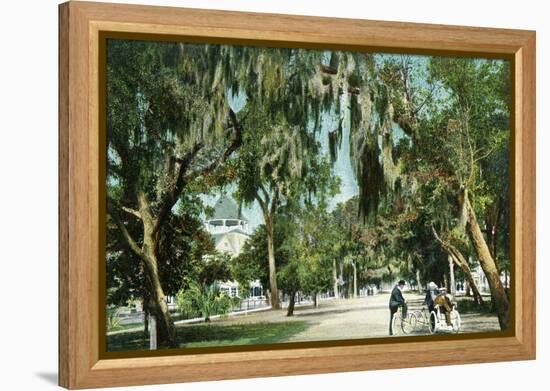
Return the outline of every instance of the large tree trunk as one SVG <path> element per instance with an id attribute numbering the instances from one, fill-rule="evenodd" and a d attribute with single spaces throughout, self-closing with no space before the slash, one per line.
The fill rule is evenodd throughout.
<path id="1" fill-rule="evenodd" d="M 357 269 L 355 261 L 353 263 L 352 261 L 353 275 L 353 293 L 352 297 L 355 298 L 357 297 Z"/>
<path id="2" fill-rule="evenodd" d="M 278 291 L 276 271 L 275 258 L 274 249 L 273 228 L 273 224 L 270 220 L 272 219 L 270 217 L 266 225 L 267 239 L 268 253 L 269 275 L 270 293 L 270 297 L 271 305 L 272 309 L 279 309 L 281 308 Z"/>
<path id="3" fill-rule="evenodd" d="M 156 257 L 149 255 L 146 264 L 147 266 L 148 280 L 151 286 L 150 315 L 156 316 L 157 322 L 157 334 L 160 343 L 168 344 L 171 347 L 176 347 L 176 333 L 174 324 L 169 313 L 168 307 L 165 300 L 165 296 L 161 285 L 157 267 L 158 263 Z"/>
<path id="4" fill-rule="evenodd" d="M 481 304 L 483 301 L 482 297 L 476 285 L 472 275 L 471 270 L 466 260 L 460 252 L 457 250 L 449 255 L 455 263 L 455 264 L 460 267 L 464 274 L 464 276 L 467 282 L 467 291 L 470 290 L 473 294 L 474 300 L 477 304 Z M 466 295 L 469 296 L 469 294 Z"/>
<path id="5" fill-rule="evenodd" d="M 416 274 L 417 290 L 419 293 L 422 292 L 422 285 L 420 275 L 420 269 L 417 268 L 416 270 Z"/>
<path id="6" fill-rule="evenodd" d="M 172 347 L 177 347 L 175 326 L 170 316 L 158 272 L 158 262 L 157 257 L 160 232 L 162 226 L 167 223 L 167 218 L 186 185 L 195 178 L 209 175 L 225 162 L 242 143 L 242 130 L 232 109 L 228 107 L 228 116 L 234 132 L 234 137 L 221 155 L 195 170 L 191 170 L 193 163 L 204 146 L 203 142 L 197 142 L 185 153 L 180 157 L 173 156 L 168 159 L 174 164 L 169 164 L 165 173 L 166 182 L 171 183 L 159 198 L 160 200 L 154 216 L 144 191 L 137 192 L 138 211 L 122 206 L 121 209 L 135 216 L 143 222 L 143 243 L 141 248 L 132 237 L 118 215 L 119 211 L 110 209 L 110 214 L 119 228 L 133 252 L 139 256 L 144 262 L 146 271 L 146 277 L 149 287 L 149 316 L 156 316 L 159 341 Z M 108 202 L 108 207 L 112 208 L 112 204 Z"/>
<path id="7" fill-rule="evenodd" d="M 335 299 L 337 299 L 339 298 L 338 279 L 337 274 L 337 270 L 336 259 L 333 259 L 333 265 L 332 269 L 333 275 L 333 287 Z"/>
<path id="8" fill-rule="evenodd" d="M 150 315 L 148 303 L 148 296 L 144 294 L 143 301 L 143 306 L 142 304 L 144 316 L 144 334 L 148 336 L 149 330 L 149 315 Z"/>
<path id="9" fill-rule="evenodd" d="M 171 347 L 177 347 L 175 327 L 170 315 L 165 299 L 165 295 L 160 281 L 160 277 L 158 271 L 158 262 L 156 252 L 158 248 L 158 231 L 155 230 L 155 224 L 150 212 L 149 206 L 143 194 L 140 194 L 138 201 L 144 229 L 143 236 L 142 257 L 146 267 L 147 279 L 150 285 L 150 314 L 156 317 L 157 333 L 160 344 L 167 344 Z"/>
<path id="10" fill-rule="evenodd" d="M 158 243 L 154 228 L 153 220 L 149 211 L 148 205 L 143 194 L 139 196 L 140 211 L 140 217 L 143 223 L 143 244 L 141 248 L 137 244 L 130 235 L 123 223 L 113 215 L 115 221 L 132 250 L 141 258 L 145 267 L 145 274 L 147 287 L 148 305 L 149 315 L 158 318 L 156 323 L 158 330 L 159 342 L 172 347 L 176 347 L 176 335 L 174 325 L 169 313 L 159 275 L 158 270 L 158 262 L 156 254 Z"/>
<path id="11" fill-rule="evenodd" d="M 343 262 L 340 262 L 339 267 L 339 272 L 340 280 L 339 289 L 340 297 L 343 298 L 347 298 L 349 295 L 349 282 L 347 291 L 345 288 L 344 275 L 344 266 Z"/>
<path id="12" fill-rule="evenodd" d="M 487 228 L 486 229 L 486 240 L 487 246 L 489 250 L 497 268 L 498 269 L 499 268 L 497 256 L 497 239 L 496 226 L 486 220 L 485 224 L 486 224 Z"/>
<path id="13" fill-rule="evenodd" d="M 504 269 L 505 276 L 505 280 L 504 282 L 505 288 L 508 288 L 509 286 L 509 281 L 508 270 L 506 266 Z"/>
<path id="14" fill-rule="evenodd" d="M 293 316 L 293 314 L 295 306 L 295 301 L 296 291 L 295 293 L 294 291 L 290 293 L 289 298 L 289 303 L 287 311 L 287 316 Z"/>
<path id="15" fill-rule="evenodd" d="M 449 265 L 449 279 L 450 289 L 449 291 L 454 297 L 456 294 L 455 276 L 454 271 L 454 262 L 451 256 L 448 257 Z"/>
<path id="16" fill-rule="evenodd" d="M 470 202 L 467 190 L 464 190 L 462 194 L 462 200 L 465 204 L 467 215 L 467 222 L 466 226 L 468 234 L 471 240 L 478 257 L 481 266 L 487 279 L 490 289 L 493 302 L 496 308 L 501 330 L 507 329 L 509 322 L 509 302 L 500 278 L 499 272 L 482 233 L 476 218 L 475 212 Z"/>

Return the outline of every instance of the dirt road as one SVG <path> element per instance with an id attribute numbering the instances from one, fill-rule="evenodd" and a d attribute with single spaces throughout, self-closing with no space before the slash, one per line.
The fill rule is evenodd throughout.
<path id="1" fill-rule="evenodd" d="M 367 338 L 388 337 L 389 322 L 388 294 L 380 294 L 375 296 L 364 297 L 355 299 L 322 301 L 319 307 L 307 306 L 298 306 L 293 317 L 286 317 L 286 311 L 269 311 L 234 317 L 215 322 L 219 324 L 270 322 L 306 321 L 310 325 L 307 330 L 291 337 L 287 342 Z M 462 314 L 462 324 L 461 333 L 470 333 L 500 331 L 497 316 L 484 314 Z M 411 309 L 420 308 L 423 297 L 409 292 L 406 296 Z M 416 334 L 429 334 L 427 329 L 419 330 Z"/>

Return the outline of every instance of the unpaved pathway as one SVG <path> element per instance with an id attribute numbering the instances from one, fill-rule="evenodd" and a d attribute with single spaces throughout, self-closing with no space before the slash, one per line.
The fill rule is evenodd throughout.
<path id="1" fill-rule="evenodd" d="M 238 316 L 214 322 L 218 324 L 234 324 L 247 323 L 307 321 L 311 326 L 306 330 L 293 336 L 287 342 L 313 341 L 347 339 L 387 337 L 389 324 L 388 294 L 383 294 L 355 299 L 322 301 L 319 307 L 315 308 L 311 306 L 297 307 L 293 317 L 286 317 L 286 310 L 270 311 Z M 463 314 L 461 333 L 500 331 L 497 316 L 484 314 Z M 420 308 L 423 297 L 410 293 L 405 295 L 411 309 Z M 428 334 L 428 329 L 417 331 L 417 334 Z"/>

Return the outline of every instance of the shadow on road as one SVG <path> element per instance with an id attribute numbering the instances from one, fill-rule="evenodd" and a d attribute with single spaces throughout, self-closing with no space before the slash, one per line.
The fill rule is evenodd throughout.
<path id="1" fill-rule="evenodd" d="M 340 314 L 365 309 L 368 307 L 352 307 L 354 308 L 334 309 L 315 310 L 312 308 L 305 311 L 310 311 L 308 312 L 300 313 L 298 308 L 294 314 L 295 317 L 300 317 L 317 316 L 329 314 Z"/>

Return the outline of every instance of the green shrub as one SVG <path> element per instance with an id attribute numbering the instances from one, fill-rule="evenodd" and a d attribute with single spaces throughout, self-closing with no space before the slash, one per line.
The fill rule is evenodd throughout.
<path id="1" fill-rule="evenodd" d="M 122 329 L 122 325 L 118 316 L 120 311 L 120 309 L 115 307 L 108 307 L 107 310 L 107 330 L 108 332 L 115 331 Z"/>
<path id="2" fill-rule="evenodd" d="M 204 318 L 205 322 L 209 322 L 211 316 L 227 314 L 233 307 L 234 303 L 233 299 L 221 291 L 216 283 L 203 287 L 193 282 L 188 289 L 179 291 L 176 295 L 176 304 L 180 312 L 188 318 L 198 316 Z"/>
<path id="3" fill-rule="evenodd" d="M 480 305 L 469 299 L 463 299 L 457 301 L 457 310 L 461 313 L 494 313 L 496 312 L 491 300 L 490 299 L 486 300 Z"/>

